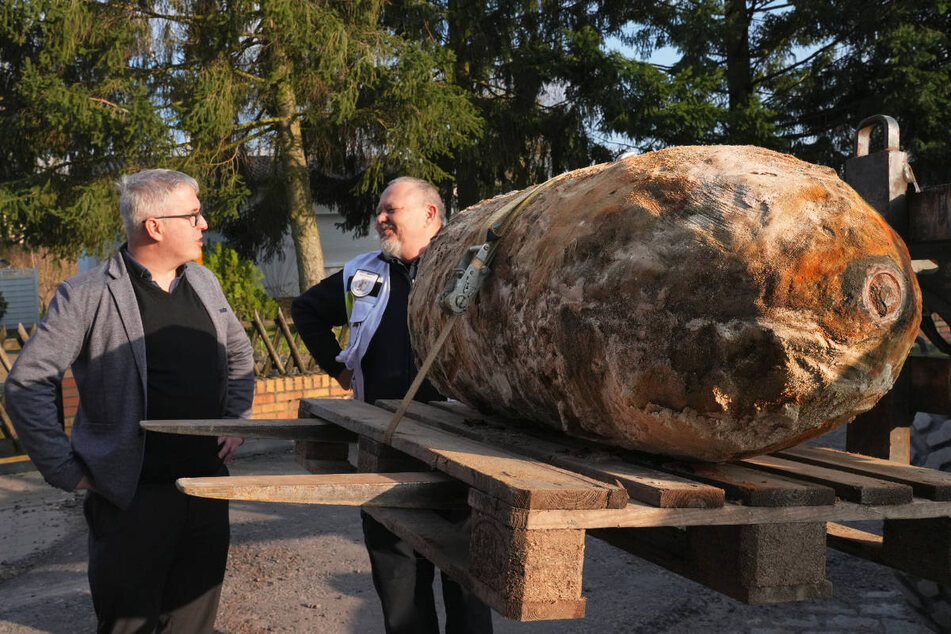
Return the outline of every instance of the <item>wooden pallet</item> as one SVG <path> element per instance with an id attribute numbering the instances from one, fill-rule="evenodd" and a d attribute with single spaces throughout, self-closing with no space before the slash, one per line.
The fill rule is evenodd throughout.
<path id="1" fill-rule="evenodd" d="M 153 430 L 297 438 L 297 457 L 314 475 L 182 479 L 178 485 L 189 494 L 220 498 L 360 506 L 507 618 L 525 621 L 583 617 L 586 602 L 581 593 L 585 534 L 592 535 L 739 600 L 752 604 L 831 597 L 832 586 L 825 576 L 826 546 L 944 583 L 951 583 L 951 475 L 843 452 L 806 446 L 727 464 L 689 463 L 617 450 L 531 428 L 503 424 L 457 403 L 412 404 L 388 447 L 381 440 L 397 403 L 383 400 L 374 406 L 348 400 L 310 399 L 302 401 L 300 421 L 145 421 L 142 425 Z M 464 528 L 452 525 L 433 509 L 470 506 L 472 516 Z M 857 530 L 841 523 L 858 520 L 884 520 L 883 537 Z M 348 447 L 356 446 L 359 474 L 348 473 Z"/>

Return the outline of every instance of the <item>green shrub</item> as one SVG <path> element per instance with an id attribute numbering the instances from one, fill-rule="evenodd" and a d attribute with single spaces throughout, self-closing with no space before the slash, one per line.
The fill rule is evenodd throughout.
<path id="1" fill-rule="evenodd" d="M 5 315 L 8 305 L 1 292 L 0 295 L 0 318 L 1 318 Z"/>
<path id="2" fill-rule="evenodd" d="M 260 281 L 264 276 L 251 261 L 240 258 L 235 250 L 220 242 L 205 250 L 203 257 L 203 264 L 215 273 L 230 304 L 239 318 L 249 322 L 252 318 L 256 309 L 265 319 L 273 318 L 278 304 L 268 295 Z"/>

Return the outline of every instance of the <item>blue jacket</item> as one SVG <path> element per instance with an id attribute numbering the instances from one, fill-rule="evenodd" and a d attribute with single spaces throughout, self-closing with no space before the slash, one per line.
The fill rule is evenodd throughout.
<path id="1" fill-rule="evenodd" d="M 27 453 L 49 484 L 72 491 L 85 474 L 103 497 L 124 509 L 130 503 L 138 483 L 144 451 L 144 432 L 139 425 L 146 412 L 146 364 L 143 328 L 134 291 L 122 255 L 117 253 L 112 259 L 91 270 L 61 282 L 44 318 L 20 353 L 4 384 L 5 406 Z M 225 418 L 250 417 L 254 386 L 253 353 L 245 331 L 231 309 L 213 273 L 200 265 L 187 263 L 185 275 L 211 317 L 217 334 L 219 367 L 228 369 L 218 377 L 218 392 Z M 81 398 L 69 439 L 57 419 L 56 386 L 71 366 Z"/>

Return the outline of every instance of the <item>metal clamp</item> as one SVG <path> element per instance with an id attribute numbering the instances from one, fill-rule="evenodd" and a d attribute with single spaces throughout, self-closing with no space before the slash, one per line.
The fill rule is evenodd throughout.
<path id="1" fill-rule="evenodd" d="M 453 274 L 440 298 L 440 303 L 449 313 L 461 313 L 465 311 L 474 299 L 490 271 L 487 265 L 490 255 L 498 238 L 490 228 L 485 244 L 469 246 L 453 271 Z"/>

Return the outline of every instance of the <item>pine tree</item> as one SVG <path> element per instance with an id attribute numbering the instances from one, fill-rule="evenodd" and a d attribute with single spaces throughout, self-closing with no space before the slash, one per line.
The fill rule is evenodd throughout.
<path id="1" fill-rule="evenodd" d="M 297 248 L 300 285 L 305 288 L 323 277 L 323 259 L 313 206 L 315 200 L 367 217 L 386 178 L 399 172 L 440 181 L 449 177 L 439 163 L 478 132 L 481 124 L 463 92 L 451 83 L 452 57 L 427 41 L 412 42 L 379 25 L 384 0 L 345 0 L 302 3 L 290 0 L 168 0 L 138 4 L 117 0 L 12 0 L 0 6 L 0 127 L 6 141 L 0 173 L 0 240 L 49 246 L 63 253 L 112 247 L 119 228 L 112 182 L 117 174 L 142 167 L 169 166 L 194 175 L 202 185 L 202 203 L 213 226 L 223 229 L 247 257 L 261 246 L 275 248 L 289 225 Z"/>
<path id="2" fill-rule="evenodd" d="M 167 25 L 161 64 L 169 76 L 169 104 L 182 131 L 188 136 L 188 167 L 213 186 L 208 197 L 230 238 L 246 252 L 262 244 L 276 246 L 289 221 L 296 248 L 302 289 L 323 278 L 323 261 L 313 206 L 314 200 L 366 218 L 373 212 L 372 198 L 378 195 L 388 175 L 403 173 L 438 181 L 447 177 L 438 160 L 467 143 L 480 124 L 462 91 L 451 84 L 451 58 L 425 42 L 410 42 L 379 25 L 383 0 L 362 0 L 300 3 L 294 0 L 170 0 L 160 19 Z M 274 157 L 264 169 L 256 169 L 255 157 Z M 258 191 L 257 204 L 246 204 L 251 185 Z"/>
<path id="3" fill-rule="evenodd" d="M 951 16 L 951 3 L 947 0 L 846 0 L 832 4 L 811 0 L 797 3 L 797 10 L 803 22 L 810 24 L 824 43 L 797 77 L 789 77 L 776 91 L 782 105 L 776 124 L 783 130 L 791 151 L 802 158 L 839 168 L 854 150 L 854 130 L 861 120 L 874 114 L 887 114 L 896 118 L 901 126 L 902 147 L 909 151 L 919 181 L 924 184 L 951 183 Z"/>
<path id="4" fill-rule="evenodd" d="M 453 182 L 457 208 L 463 208 L 485 197 L 537 183 L 563 171 L 613 159 L 618 149 L 605 138 L 605 113 L 612 101 L 620 104 L 627 97 L 626 87 L 650 67 L 607 52 L 607 37 L 621 33 L 621 27 L 638 13 L 637 2 L 580 2 L 504 0 L 491 3 L 478 3 L 461 0 L 394 0 L 387 10 L 385 21 L 410 39 L 431 40 L 454 56 L 453 78 L 470 96 L 485 124 L 483 134 L 444 163 L 444 169 L 456 177 Z"/>
<path id="5" fill-rule="evenodd" d="M 606 119 L 611 130 L 629 136 L 642 150 L 685 143 L 751 143 L 790 152 L 805 160 L 840 168 L 853 151 L 855 128 L 862 119 L 878 113 L 896 116 L 902 127 L 903 146 L 911 152 L 920 181 L 932 183 L 951 181 L 951 69 L 951 4 L 948 0 L 843 0 L 832 3 L 822 0 L 682 0 L 671 3 L 651 3 L 626 28 L 628 42 L 646 53 L 666 45 L 677 53 L 676 61 L 653 78 L 634 85 L 622 100 L 605 102 L 612 112 Z"/>
<path id="6" fill-rule="evenodd" d="M 113 247 L 121 231 L 113 182 L 119 173 L 140 167 L 166 164 L 171 159 L 171 138 L 158 112 L 154 109 L 149 81 L 140 64 L 150 36 L 147 22 L 118 4 L 76 0 L 10 0 L 0 4 L 0 140 L 0 243 L 49 247 L 55 254 L 73 257 L 82 249 L 101 253 Z"/>

